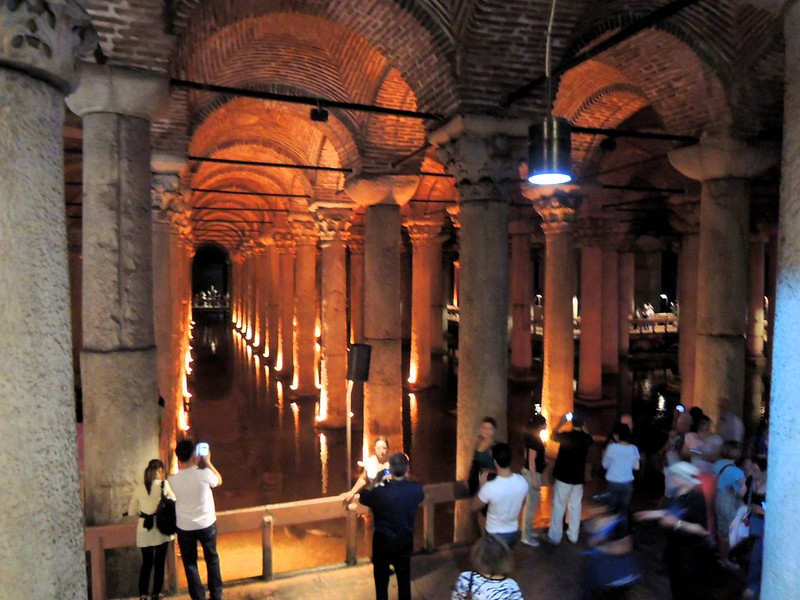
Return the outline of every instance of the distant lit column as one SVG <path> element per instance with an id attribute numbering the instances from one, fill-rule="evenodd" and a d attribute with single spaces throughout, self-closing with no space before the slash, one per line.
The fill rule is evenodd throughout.
<path id="1" fill-rule="evenodd" d="M 437 237 L 437 242 L 431 246 L 430 265 L 432 275 L 431 280 L 431 316 L 430 320 L 431 326 L 431 351 L 434 353 L 444 353 L 444 345 L 445 319 L 443 282 L 444 278 L 442 244 L 446 241 L 447 237 L 441 235 Z"/>
<path id="2" fill-rule="evenodd" d="M 415 176 L 362 176 L 347 182 L 347 192 L 358 204 L 366 207 L 365 224 L 364 291 L 364 341 L 372 347 L 369 380 L 364 386 L 364 447 L 371 447 L 376 436 L 382 435 L 388 438 L 390 448 L 403 449 L 402 412 L 402 393 L 400 277 L 401 220 L 400 207 L 410 200 L 420 180 Z"/>
<path id="3" fill-rule="evenodd" d="M 621 359 L 627 359 L 630 354 L 630 320 L 634 313 L 635 266 L 635 257 L 627 243 L 619 252 L 618 293 L 618 317 L 619 339 L 619 355 Z"/>
<path id="4" fill-rule="evenodd" d="M 78 84 L 76 68 L 78 53 L 90 51 L 96 39 L 84 3 L 70 0 L 52 3 L 4 2 L 0 14 L 0 157 L 0 287 L 2 294 L 0 313 L 0 465 L 6 481 L 0 530 L 0 577 L 3 597 L 76 600 L 87 598 L 82 506 L 79 493 L 67 247 L 64 204 L 64 95 Z"/>
<path id="5" fill-rule="evenodd" d="M 765 284 L 766 245 L 769 237 L 764 233 L 759 231 L 750 235 L 749 246 L 748 279 L 748 305 L 746 343 L 747 367 L 747 388 L 745 410 L 743 416 L 745 423 L 752 428 L 758 425 L 763 415 L 764 403 L 764 377 L 766 362 L 764 354 L 765 320 L 764 299 L 766 291 Z"/>
<path id="6" fill-rule="evenodd" d="M 530 189 L 525 194 L 534 199 L 534 207 L 543 219 L 542 228 L 546 238 L 546 257 L 544 299 L 544 366 L 542 396 L 542 411 L 552 426 L 566 413 L 573 409 L 574 381 L 574 347 L 572 299 L 575 293 L 577 268 L 572 225 L 579 200 L 577 196 L 578 188 L 574 186 L 566 186 L 558 188 Z"/>
<path id="7" fill-rule="evenodd" d="M 154 74 L 96 64 L 82 63 L 81 85 L 67 100 L 69 107 L 83 118 L 83 255 L 84 259 L 82 380 L 85 423 L 86 515 L 89 526 L 121 521 L 119 489 L 131 489 L 141 480 L 142 466 L 158 454 L 158 394 L 156 352 L 153 324 L 150 133 L 150 119 L 167 100 L 168 79 Z M 134 575 L 134 567 L 120 567 L 115 579 Z"/>
<path id="8" fill-rule="evenodd" d="M 355 225 L 351 226 L 349 239 L 347 243 L 350 259 L 350 270 L 349 274 L 350 290 L 349 304 L 350 308 L 350 342 L 355 343 L 363 343 L 364 339 L 364 236 L 363 225 Z"/>
<path id="9" fill-rule="evenodd" d="M 674 167 L 684 175 L 701 182 L 699 251 L 698 258 L 697 346 L 695 368 L 695 403 L 701 406 L 714 421 L 717 417 L 719 399 L 728 399 L 730 410 L 741 416 L 743 410 L 746 318 L 747 310 L 747 261 L 749 222 L 749 178 L 765 170 L 776 161 L 775 151 L 765 148 L 758 149 L 735 140 L 708 138 L 700 144 L 671 151 L 669 158 Z"/>
<path id="10" fill-rule="evenodd" d="M 619 314 L 618 291 L 618 253 L 613 239 L 607 239 L 602 251 L 602 354 L 603 372 L 611 374 L 619 374 Z"/>
<path id="11" fill-rule="evenodd" d="M 274 364 L 278 357 L 280 345 L 280 325 L 281 317 L 280 308 L 281 286 L 280 252 L 273 235 L 271 244 L 268 248 L 269 272 L 269 279 L 268 283 L 270 290 L 268 298 L 267 316 L 268 326 L 268 347 L 270 360 L 270 364 Z"/>
<path id="12" fill-rule="evenodd" d="M 434 275 L 432 268 L 432 258 L 434 254 L 434 246 L 439 245 L 440 220 L 413 220 L 406 224 L 411 239 L 413 260 L 412 269 L 412 307 L 410 369 L 408 381 L 414 389 L 423 389 L 431 385 L 431 331 L 432 279 Z"/>
<path id="13" fill-rule="evenodd" d="M 300 396 L 315 396 L 318 391 L 316 385 L 316 354 L 317 290 L 316 286 L 317 278 L 316 260 L 318 236 L 316 223 L 308 214 L 290 216 L 290 223 L 296 246 L 294 312 L 296 321 L 294 342 L 295 356 L 295 393 Z"/>
<path id="14" fill-rule="evenodd" d="M 321 253 L 321 338 L 322 342 L 321 355 L 321 375 L 320 426 L 338 428 L 345 427 L 347 415 L 346 386 L 348 341 L 347 334 L 347 301 L 346 244 L 352 211 L 348 209 L 336 208 L 321 208 L 317 212 Z"/>
<path id="15" fill-rule="evenodd" d="M 531 237 L 533 230 L 533 210 L 529 205 L 513 212 L 509 225 L 510 247 L 510 272 L 511 326 L 510 343 L 511 347 L 510 360 L 510 376 L 515 379 L 527 380 L 532 378 L 532 356 L 531 311 L 533 288 L 532 284 L 533 268 L 531 253 Z"/>
<path id="16" fill-rule="evenodd" d="M 577 394 L 583 400 L 589 402 L 600 400 L 602 396 L 602 295 L 602 283 L 603 275 L 602 266 L 603 252 L 600 244 L 601 240 L 597 235 L 600 219 L 588 219 L 580 221 L 581 255 L 580 329 L 579 370 Z"/>
<path id="17" fill-rule="evenodd" d="M 282 374 L 288 376 L 293 374 L 294 306 L 295 276 L 295 243 L 291 233 L 285 230 L 276 230 L 274 234 L 279 256 L 279 288 L 281 292 L 279 303 L 279 334 L 278 355 L 274 368 Z"/>

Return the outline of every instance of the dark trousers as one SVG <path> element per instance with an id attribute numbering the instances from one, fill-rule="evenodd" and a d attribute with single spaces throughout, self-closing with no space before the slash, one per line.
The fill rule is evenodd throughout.
<path id="1" fill-rule="evenodd" d="M 166 542 L 160 545 L 156 546 L 141 547 L 142 562 L 139 579 L 139 595 L 142 596 L 148 595 L 148 588 L 150 581 L 151 570 L 153 573 L 153 580 L 152 595 L 156 596 L 161 593 L 163 585 L 166 553 L 169 544 Z"/>
<path id="2" fill-rule="evenodd" d="M 204 589 L 200 577 L 197 564 L 197 542 L 201 544 L 207 568 L 208 586 L 211 600 L 221 600 L 223 585 L 220 570 L 219 556 L 216 548 L 217 530 L 216 523 L 205 529 L 187 531 L 178 529 L 177 533 L 179 546 L 190 595 L 193 600 L 205 600 Z"/>
<path id="3" fill-rule="evenodd" d="M 375 531 L 373 535 L 372 558 L 376 600 L 388 600 L 388 586 L 390 574 L 390 565 L 394 566 L 398 587 L 398 600 L 411 600 L 410 567 L 410 562 L 413 545 L 413 535 L 390 537 Z"/>

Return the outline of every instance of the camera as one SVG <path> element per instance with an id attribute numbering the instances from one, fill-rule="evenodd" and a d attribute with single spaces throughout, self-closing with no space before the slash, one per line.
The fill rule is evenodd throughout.
<path id="1" fill-rule="evenodd" d="M 201 457 L 205 457 L 209 454 L 210 450 L 209 443 L 205 442 L 199 442 L 196 447 L 196 452 L 197 456 Z"/>

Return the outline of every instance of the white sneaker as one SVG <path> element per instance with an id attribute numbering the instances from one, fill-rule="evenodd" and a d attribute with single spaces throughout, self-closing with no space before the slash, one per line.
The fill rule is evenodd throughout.
<path id="1" fill-rule="evenodd" d="M 520 542 L 524 545 L 535 548 L 540 546 L 539 542 L 536 539 L 532 538 L 526 538 L 524 537 L 520 539 Z"/>

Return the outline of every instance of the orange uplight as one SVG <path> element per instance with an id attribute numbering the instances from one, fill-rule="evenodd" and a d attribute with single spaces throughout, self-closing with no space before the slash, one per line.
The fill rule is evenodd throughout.
<path id="1" fill-rule="evenodd" d="M 407 382 L 412 384 L 416 383 L 418 375 L 418 365 L 415 359 L 411 361 L 409 372 L 409 376 Z"/>
<path id="2" fill-rule="evenodd" d="M 549 441 L 550 437 L 550 432 L 546 429 L 544 429 L 540 431 L 540 439 L 541 439 L 543 443 L 547 443 Z"/>
<path id="3" fill-rule="evenodd" d="M 281 371 L 283 367 L 283 360 L 282 351 L 279 347 L 278 351 L 277 356 L 274 367 L 275 371 Z"/>
<path id="4" fill-rule="evenodd" d="M 178 429 L 184 432 L 188 431 L 190 428 L 189 421 L 189 417 L 182 405 L 178 412 L 178 424 L 177 422 Z"/>
<path id="5" fill-rule="evenodd" d="M 290 389 L 295 390 L 297 390 L 299 386 L 299 376 L 298 369 L 295 369 L 293 374 L 292 381 L 291 386 L 290 384 Z"/>
<path id="6" fill-rule="evenodd" d="M 260 346 L 260 338 L 259 331 L 256 331 L 253 337 L 253 346 L 257 347 Z"/>
<path id="7" fill-rule="evenodd" d="M 412 435 L 412 440 L 415 438 L 417 431 L 419 421 L 418 412 L 418 405 L 416 395 L 413 393 L 409 393 L 409 408 L 411 425 Z"/>
<path id="8" fill-rule="evenodd" d="M 318 413 L 316 419 L 317 423 L 326 419 L 327 419 L 328 401 L 327 397 L 326 390 L 322 389 L 320 393 L 320 400 L 318 406 Z"/>
<path id="9" fill-rule="evenodd" d="M 322 390 L 321 357 L 321 346 L 318 341 L 315 345 L 315 375 L 314 373 L 315 386 L 318 390 Z"/>

